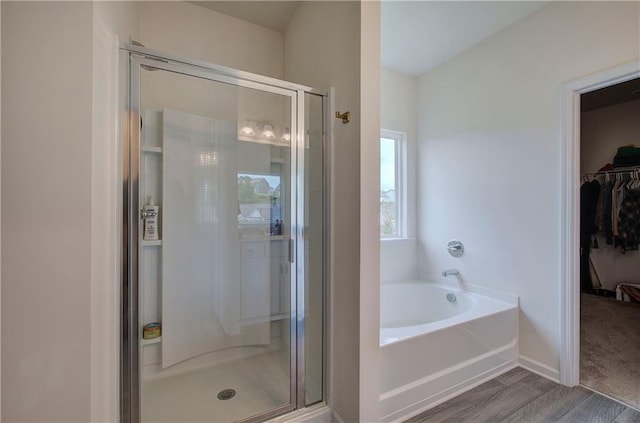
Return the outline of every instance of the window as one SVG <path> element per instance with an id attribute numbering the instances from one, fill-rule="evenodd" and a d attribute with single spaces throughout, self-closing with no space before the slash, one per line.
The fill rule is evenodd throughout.
<path id="1" fill-rule="evenodd" d="M 382 130 L 380 140 L 380 238 L 399 238 L 406 237 L 405 192 L 406 188 L 405 165 L 406 156 L 405 152 L 406 134 L 394 131 Z"/>

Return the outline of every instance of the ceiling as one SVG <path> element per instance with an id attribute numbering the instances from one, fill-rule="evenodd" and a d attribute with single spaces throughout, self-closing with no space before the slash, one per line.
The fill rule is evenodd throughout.
<path id="1" fill-rule="evenodd" d="M 581 95 L 581 111 L 585 112 L 629 101 L 640 100 L 640 77 L 632 80 L 597 90 Z"/>
<path id="2" fill-rule="evenodd" d="M 296 9 L 301 1 L 272 1 L 268 0 L 258 1 L 244 1 L 237 0 L 233 1 L 192 1 L 190 2 L 212 10 L 280 32 L 284 32 Z"/>
<path id="3" fill-rule="evenodd" d="M 381 66 L 417 76 L 455 56 L 486 38 L 520 20 L 545 5 L 548 1 L 440 1 L 418 0 L 382 0 L 381 5 Z M 190 2 L 212 10 L 283 33 L 301 1 L 275 0 L 261 0 L 197 1 Z"/>
<path id="4" fill-rule="evenodd" d="M 547 1 L 417 1 L 383 0 L 381 7 L 381 66 L 416 76 L 420 75 L 494 34 L 520 20 L 544 6 Z"/>

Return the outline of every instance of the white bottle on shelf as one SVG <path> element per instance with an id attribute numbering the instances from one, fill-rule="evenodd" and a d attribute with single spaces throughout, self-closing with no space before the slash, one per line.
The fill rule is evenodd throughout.
<path id="1" fill-rule="evenodd" d="M 143 209 L 144 223 L 144 230 L 143 239 L 146 241 L 159 240 L 158 227 L 158 220 L 159 206 L 155 205 L 153 196 L 150 196 L 147 205 L 145 205 Z"/>

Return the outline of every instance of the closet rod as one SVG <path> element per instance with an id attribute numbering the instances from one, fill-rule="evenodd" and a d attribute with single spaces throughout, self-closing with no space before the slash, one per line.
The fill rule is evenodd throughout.
<path id="1" fill-rule="evenodd" d="M 631 173 L 635 171 L 639 171 L 640 170 L 640 166 L 633 166 L 629 167 L 619 167 L 612 170 L 585 173 L 583 176 L 585 177 L 594 176 L 605 176 L 608 174 Z"/>

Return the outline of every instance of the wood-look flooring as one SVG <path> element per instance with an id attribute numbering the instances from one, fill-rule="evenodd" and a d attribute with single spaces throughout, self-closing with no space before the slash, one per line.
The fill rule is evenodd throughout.
<path id="1" fill-rule="evenodd" d="M 556 383 L 521 368 L 516 368 L 471 390 L 449 400 L 408 420 L 407 423 L 541 423 L 640 423 L 640 413 L 620 403 L 581 387 L 570 388 Z"/>

